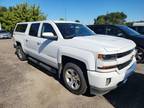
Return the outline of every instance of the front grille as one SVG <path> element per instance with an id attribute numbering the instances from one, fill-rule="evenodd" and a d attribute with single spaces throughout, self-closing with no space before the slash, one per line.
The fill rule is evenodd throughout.
<path id="1" fill-rule="evenodd" d="M 133 48 L 132 50 L 130 50 L 126 52 L 122 53 L 118 53 L 117 56 L 117 58 L 120 58 L 128 55 L 133 52 Z"/>
<path id="2" fill-rule="evenodd" d="M 130 64 L 132 60 L 132 57 L 130 60 L 122 64 L 117 65 L 118 69 L 120 70 L 124 68 Z"/>

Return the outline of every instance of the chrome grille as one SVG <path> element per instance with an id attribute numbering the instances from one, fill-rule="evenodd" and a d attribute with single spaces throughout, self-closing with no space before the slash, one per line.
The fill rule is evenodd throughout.
<path id="1" fill-rule="evenodd" d="M 128 55 L 133 52 L 133 48 L 132 50 L 130 50 L 126 52 L 122 53 L 118 53 L 117 56 L 117 58 L 120 58 Z"/>
<path id="2" fill-rule="evenodd" d="M 122 64 L 117 65 L 118 69 L 120 70 L 124 68 L 129 65 L 132 61 L 132 59 L 130 59 L 130 60 Z"/>

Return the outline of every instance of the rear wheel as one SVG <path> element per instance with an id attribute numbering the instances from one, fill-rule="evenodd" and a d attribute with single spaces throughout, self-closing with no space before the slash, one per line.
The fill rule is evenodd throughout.
<path id="1" fill-rule="evenodd" d="M 138 46 L 136 55 L 137 63 L 142 63 L 144 60 L 144 49 L 143 49 L 139 47 Z"/>
<path id="2" fill-rule="evenodd" d="M 18 57 L 21 61 L 25 61 L 26 60 L 26 56 L 24 52 L 23 51 L 22 47 L 21 46 L 17 46 L 16 49 L 16 53 Z"/>
<path id="3" fill-rule="evenodd" d="M 68 63 L 64 66 L 63 73 L 63 78 L 66 88 L 73 93 L 78 95 L 83 94 L 86 92 L 87 88 L 87 86 L 85 78 L 83 74 L 83 72 L 81 68 L 77 65 L 73 63 Z"/>

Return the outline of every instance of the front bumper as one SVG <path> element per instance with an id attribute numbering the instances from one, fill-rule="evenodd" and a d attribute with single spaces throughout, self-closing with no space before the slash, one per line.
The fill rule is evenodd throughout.
<path id="1" fill-rule="evenodd" d="M 104 94 L 116 88 L 119 84 L 119 83 L 126 82 L 126 81 L 131 74 L 135 72 L 136 68 L 136 62 L 135 57 L 132 62 L 128 65 L 130 66 L 128 66 L 122 70 L 105 73 L 93 71 L 88 71 L 88 76 L 90 88 L 91 94 Z"/>

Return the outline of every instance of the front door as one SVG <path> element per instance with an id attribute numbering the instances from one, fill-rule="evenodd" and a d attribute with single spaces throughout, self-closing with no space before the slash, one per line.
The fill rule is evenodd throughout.
<path id="1" fill-rule="evenodd" d="M 43 33 L 47 33 L 49 32 L 54 34 L 54 36 L 58 36 L 57 35 L 55 31 L 51 25 L 52 24 L 47 23 L 43 23 L 41 33 L 41 37 L 40 35 L 39 42 L 40 44 L 38 49 L 38 53 L 40 56 L 41 61 L 43 61 L 45 63 L 57 68 L 58 67 L 57 56 L 59 46 L 58 45 L 59 41 L 51 38 L 47 38 L 43 37 L 42 33 L 43 35 Z"/>

